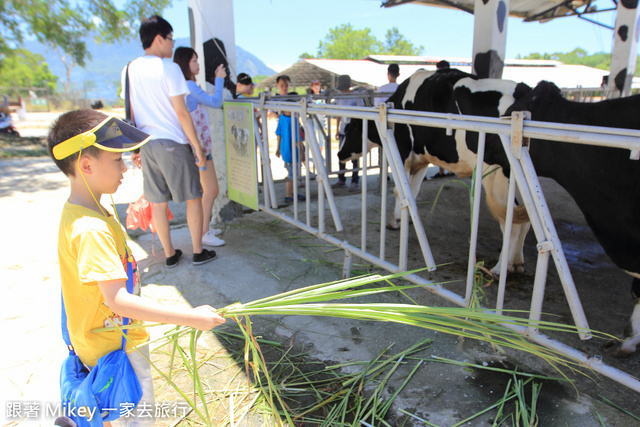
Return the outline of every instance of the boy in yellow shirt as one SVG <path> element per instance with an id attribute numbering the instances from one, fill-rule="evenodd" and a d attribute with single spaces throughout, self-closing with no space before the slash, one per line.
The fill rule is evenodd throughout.
<path id="1" fill-rule="evenodd" d="M 127 169 L 122 158 L 122 152 L 137 149 L 150 139 L 148 135 L 117 119 L 94 110 L 84 109 L 65 113 L 54 122 L 47 139 L 49 153 L 58 167 L 69 179 L 71 187 L 70 195 L 63 209 L 59 228 L 58 249 L 63 299 L 70 341 L 80 360 L 89 368 L 95 366 L 99 358 L 122 347 L 122 336 L 120 332 L 92 333 L 93 329 L 123 324 L 123 317 L 131 318 L 130 323 L 149 321 L 189 326 L 206 331 L 226 321 L 209 305 L 194 308 L 161 305 L 152 300 L 140 296 L 140 282 L 136 262 L 127 246 L 125 229 L 100 203 L 101 195 L 115 193 Z M 139 380 L 144 394 L 138 405 L 150 409 L 155 403 L 146 343 L 150 337 L 145 328 L 128 329 L 128 356 Z M 139 425 L 153 425 L 154 419 L 146 414 L 144 418 L 137 419 L 133 417 L 117 419 L 113 424 L 132 423 Z M 127 262 L 133 265 L 133 294 L 127 292 Z"/>

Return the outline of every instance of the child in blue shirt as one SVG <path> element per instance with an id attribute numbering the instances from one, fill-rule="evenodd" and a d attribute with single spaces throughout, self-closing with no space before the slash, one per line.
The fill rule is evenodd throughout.
<path id="1" fill-rule="evenodd" d="M 293 175 L 292 144 L 292 125 L 290 112 L 282 112 L 279 117 L 276 133 L 278 143 L 278 147 L 275 153 L 277 157 L 282 157 L 288 173 L 286 185 L 286 190 L 285 203 L 291 203 L 293 200 Z M 296 120 L 295 127 L 296 136 L 295 140 L 297 148 L 296 153 L 298 161 L 303 162 L 305 160 L 299 123 Z M 290 81 L 289 77 L 285 75 L 281 75 L 277 77 L 276 84 L 279 91 L 279 95 L 288 95 Z M 305 201 L 305 195 L 298 193 L 298 200 Z"/>

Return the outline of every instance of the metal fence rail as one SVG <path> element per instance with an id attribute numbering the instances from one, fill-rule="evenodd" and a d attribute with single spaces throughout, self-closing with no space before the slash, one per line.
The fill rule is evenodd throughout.
<path id="1" fill-rule="evenodd" d="M 293 156 L 294 184 L 293 217 L 277 209 L 268 154 L 269 141 L 266 119 L 260 125 L 261 135 L 256 134 L 256 142 L 261 154 L 262 165 L 263 201 L 258 205 L 260 209 L 317 237 L 345 251 L 343 275 L 349 276 L 353 255 L 390 272 L 407 271 L 407 261 L 409 227 L 413 227 L 420 245 L 425 267 L 436 266 L 418 211 L 390 125 L 397 123 L 445 128 L 450 132 L 469 131 L 479 132 L 477 170 L 483 171 L 484 142 L 486 134 L 498 134 L 509 159 L 513 179 L 509 183 L 509 202 L 504 233 L 502 253 L 508 254 L 511 221 L 513 213 L 516 187 L 523 199 L 537 240 L 538 253 L 529 318 L 532 326 L 525 328 L 505 323 L 504 325 L 538 343 L 561 353 L 583 365 L 640 393 L 640 379 L 606 364 L 598 356 L 590 356 L 540 333 L 534 326 L 541 316 L 549 261 L 553 261 L 559 276 L 576 326 L 587 331 L 589 327 L 563 251 L 527 148 L 521 143 L 524 137 L 629 149 L 631 153 L 640 151 L 640 131 L 526 121 L 523 113 L 515 113 L 511 119 L 503 119 L 387 109 L 385 103 L 377 107 L 349 107 L 308 103 L 304 98 L 297 102 L 262 99 L 253 101 L 263 117 L 267 118 L 267 110 L 289 111 L 294 118 L 293 123 L 299 119 L 305 131 L 307 159 L 311 159 L 316 167 L 318 192 L 317 213 L 313 217 L 309 198 L 304 202 L 305 220 L 299 219 L 299 212 L 296 156 Z M 323 158 L 312 125 L 316 115 L 357 118 L 375 122 L 382 141 L 381 180 L 382 185 L 380 247 L 377 253 L 367 246 L 366 235 L 367 211 L 367 164 L 363 164 L 360 247 L 329 234 L 326 229 L 325 202 L 328 206 L 336 232 L 344 229 L 328 177 L 335 172 Z M 475 185 L 472 225 L 466 287 L 464 297 L 415 274 L 405 275 L 405 279 L 424 286 L 432 292 L 459 306 L 467 306 L 472 293 L 479 219 L 479 208 L 482 194 L 480 185 Z M 398 264 L 391 262 L 385 251 L 387 169 L 392 173 L 401 208 Z M 504 301 L 507 263 L 502 261 L 495 312 L 501 314 Z M 363 153 L 367 152 L 367 125 L 363 122 Z M 590 338 L 589 333 L 580 333 L 581 340 Z M 306 179 L 307 189 L 310 184 L 308 173 Z M 331 152 L 327 145 L 327 156 Z"/>

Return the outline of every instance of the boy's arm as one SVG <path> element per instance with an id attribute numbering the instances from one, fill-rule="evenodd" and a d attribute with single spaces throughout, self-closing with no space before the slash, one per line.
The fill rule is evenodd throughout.
<path id="1" fill-rule="evenodd" d="M 197 137 L 192 118 L 187 108 L 184 95 L 171 96 L 172 104 L 182 127 L 186 135 L 194 150 L 196 157 L 196 164 L 199 168 L 205 166 L 206 162 L 206 158 Z"/>
<path id="2" fill-rule="evenodd" d="M 277 135 L 277 149 L 275 153 L 276 157 L 278 157 L 279 158 L 281 154 L 280 152 L 280 148 L 281 136 L 279 135 Z"/>
<path id="3" fill-rule="evenodd" d="M 339 133 L 341 118 L 341 116 L 338 116 L 336 120 L 336 140 L 339 140 Z"/>
<path id="4" fill-rule="evenodd" d="M 113 312 L 121 316 L 147 321 L 189 326 L 200 330 L 207 331 L 227 321 L 217 313 L 213 307 L 205 305 L 194 308 L 183 307 L 175 305 L 162 305 L 148 298 L 130 294 L 126 289 L 126 282 L 122 279 L 98 282 L 99 287 L 105 299 L 105 302 Z"/>

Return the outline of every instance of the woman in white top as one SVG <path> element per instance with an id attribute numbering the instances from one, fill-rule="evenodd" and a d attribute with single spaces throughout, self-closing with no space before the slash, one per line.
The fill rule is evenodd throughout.
<path id="1" fill-rule="evenodd" d="M 202 203 L 203 209 L 203 232 L 202 244 L 210 246 L 221 246 L 226 243 L 216 236 L 221 230 L 209 229 L 213 205 L 219 193 L 219 187 L 211 151 L 211 139 L 208 115 L 204 107 L 217 108 L 222 108 L 224 79 L 227 75 L 223 63 L 215 70 L 215 89 L 212 95 L 201 89 L 195 82 L 195 77 L 200 70 L 197 53 L 193 49 L 186 47 L 180 47 L 175 50 L 173 61 L 179 65 L 185 77 L 190 92 L 186 98 L 186 105 L 191 114 L 199 141 L 206 156 L 206 166 L 200 169 L 200 178 L 203 191 Z"/>

